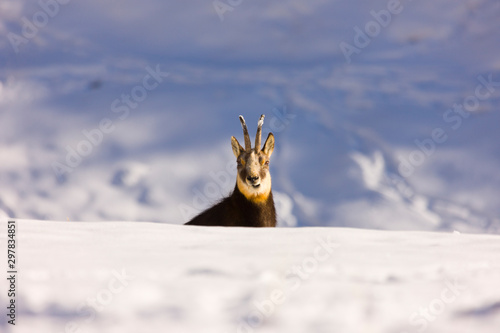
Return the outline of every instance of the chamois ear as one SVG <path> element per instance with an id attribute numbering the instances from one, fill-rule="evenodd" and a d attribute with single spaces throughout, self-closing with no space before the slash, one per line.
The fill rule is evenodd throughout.
<path id="1" fill-rule="evenodd" d="M 264 144 L 264 147 L 262 151 L 270 158 L 273 152 L 275 143 L 274 137 L 275 136 L 271 133 L 270 132 Z"/>
<path id="2" fill-rule="evenodd" d="M 242 147 L 234 136 L 232 136 L 231 139 L 231 143 L 233 154 L 234 154 L 237 159 L 238 157 L 242 151 L 244 151 L 243 147 Z"/>

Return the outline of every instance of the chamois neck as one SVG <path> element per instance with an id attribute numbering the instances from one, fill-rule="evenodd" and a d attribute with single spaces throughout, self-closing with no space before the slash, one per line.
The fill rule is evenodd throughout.
<path id="1" fill-rule="evenodd" d="M 256 194 L 252 194 L 247 191 L 243 191 L 240 189 L 240 185 L 237 183 L 233 192 L 233 196 L 235 196 L 239 199 L 243 199 L 249 203 L 259 206 L 260 205 L 265 205 L 269 203 L 273 204 L 272 190 L 270 188 L 268 191 L 261 193 Z"/>
<path id="2" fill-rule="evenodd" d="M 236 185 L 231 198 L 241 217 L 244 225 L 255 227 L 276 227 L 276 213 L 272 193 L 270 190 L 265 200 L 256 202 L 247 199 L 245 195 L 240 191 L 237 185 Z"/>

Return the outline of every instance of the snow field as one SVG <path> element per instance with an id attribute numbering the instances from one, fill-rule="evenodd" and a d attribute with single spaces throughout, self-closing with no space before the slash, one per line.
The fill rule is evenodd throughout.
<path id="1" fill-rule="evenodd" d="M 362 230 L 345 228 L 278 228 L 274 229 L 212 228 L 136 222 L 83 223 L 27 220 L 18 220 L 19 267 L 18 324 L 13 332 L 135 332 L 139 331 L 210 332 L 353 332 L 360 331 L 383 332 L 494 332 L 500 322 L 500 291 L 497 287 L 500 274 L 500 237 L 491 235 L 471 235 L 455 233 Z M 1 222 L 2 231 L 7 222 Z"/>

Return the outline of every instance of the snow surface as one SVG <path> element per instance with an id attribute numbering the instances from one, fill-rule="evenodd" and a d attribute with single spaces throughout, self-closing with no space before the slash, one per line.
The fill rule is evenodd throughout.
<path id="1" fill-rule="evenodd" d="M 18 317 L 14 333 L 106 332 L 335 332 L 410 333 L 414 332 L 497 333 L 500 323 L 500 236 L 451 233 L 370 230 L 366 229 L 313 227 L 260 229 L 182 226 L 166 224 L 129 222 L 68 222 L 17 220 L 18 258 Z M 9 328 L 2 314 L 1 329 L 3 333 Z M 3 231 L 0 235 L 1 244 L 5 244 L 6 237 Z M 0 228 L 6 230 L 6 221 L 1 221 Z M 0 299 L 4 305 L 5 296 L 2 291 Z"/>

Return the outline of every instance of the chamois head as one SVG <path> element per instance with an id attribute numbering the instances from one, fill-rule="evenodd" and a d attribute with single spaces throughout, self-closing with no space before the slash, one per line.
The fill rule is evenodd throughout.
<path id="1" fill-rule="evenodd" d="M 269 165 L 275 142 L 273 134 L 270 132 L 261 150 L 261 137 L 262 127 L 264 119 L 264 115 L 261 116 L 258 122 L 258 126 L 255 141 L 255 147 L 252 149 L 247 127 L 244 118 L 240 114 L 239 118 L 243 129 L 245 145 L 244 149 L 233 135 L 231 139 L 232 150 L 237 160 L 237 186 L 240 192 L 249 200 L 256 203 L 264 202 L 268 197 L 271 192 L 271 177 L 269 171 Z"/>

